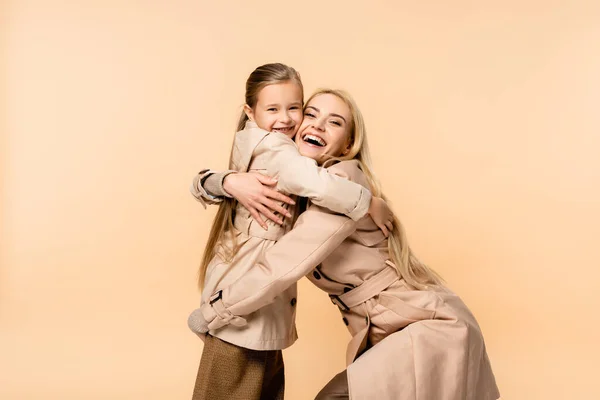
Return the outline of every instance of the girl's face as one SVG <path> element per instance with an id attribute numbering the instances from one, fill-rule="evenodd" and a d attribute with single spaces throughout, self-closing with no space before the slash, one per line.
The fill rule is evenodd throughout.
<path id="1" fill-rule="evenodd" d="M 350 109 L 343 100 L 332 94 L 322 94 L 315 97 L 306 105 L 304 113 L 304 119 L 295 140 L 301 154 L 314 159 L 320 164 L 326 160 L 328 156 L 339 157 L 345 154 L 351 146 L 350 139 L 350 129 L 352 121 L 352 115 Z"/>
<path id="2" fill-rule="evenodd" d="M 257 103 L 253 109 L 245 104 L 244 109 L 250 120 L 255 122 L 259 128 L 272 132 L 280 132 L 291 138 L 296 134 L 302 121 L 302 111 L 303 95 L 302 90 L 298 84 L 291 81 L 282 83 L 269 85 L 265 87 L 259 92 Z"/>

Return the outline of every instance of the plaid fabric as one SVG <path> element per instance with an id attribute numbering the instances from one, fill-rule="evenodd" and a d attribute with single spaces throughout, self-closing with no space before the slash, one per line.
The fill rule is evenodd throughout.
<path id="1" fill-rule="evenodd" d="M 243 348 L 226 342 L 214 337 L 207 335 L 205 339 L 203 352 L 199 367 L 192 400 L 284 400 L 284 365 L 281 350 L 260 351 Z"/>

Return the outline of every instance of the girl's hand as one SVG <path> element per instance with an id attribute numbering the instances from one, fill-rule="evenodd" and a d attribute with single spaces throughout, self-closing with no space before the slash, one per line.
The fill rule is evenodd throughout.
<path id="1" fill-rule="evenodd" d="M 263 175 L 259 173 L 249 172 L 251 173 L 235 173 L 227 175 L 223 182 L 223 189 L 248 210 L 253 218 L 266 230 L 267 226 L 265 222 L 260 215 L 261 213 L 269 219 L 281 225 L 284 221 L 273 212 L 276 212 L 289 218 L 293 216 L 283 207 L 277 201 L 293 205 L 295 202 L 289 197 L 277 191 L 275 187 L 277 180 Z"/>
<path id="2" fill-rule="evenodd" d="M 370 205 L 368 212 L 375 223 L 383 233 L 386 238 L 393 229 L 393 213 L 385 201 L 381 198 L 377 197 L 372 197 Z"/>

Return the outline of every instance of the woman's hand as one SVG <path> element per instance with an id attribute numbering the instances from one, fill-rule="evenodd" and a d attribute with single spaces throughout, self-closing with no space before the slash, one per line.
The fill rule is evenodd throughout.
<path id="1" fill-rule="evenodd" d="M 273 212 L 276 212 L 289 218 L 292 216 L 287 210 L 278 203 L 278 201 L 293 205 L 295 202 L 289 197 L 277 191 L 275 187 L 277 180 L 261 174 L 252 172 L 248 173 L 235 173 L 227 175 L 223 182 L 223 189 L 248 210 L 253 218 L 266 230 L 267 226 L 266 222 L 260 216 L 261 213 L 269 219 L 281 225 L 284 221 Z"/>
<path id="2" fill-rule="evenodd" d="M 385 201 L 381 198 L 377 197 L 372 197 L 370 205 L 368 212 L 375 223 L 383 233 L 386 238 L 393 229 L 393 213 Z"/>

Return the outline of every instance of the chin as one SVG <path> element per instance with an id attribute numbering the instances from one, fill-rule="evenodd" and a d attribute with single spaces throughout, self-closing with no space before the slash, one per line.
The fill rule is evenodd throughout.
<path id="1" fill-rule="evenodd" d="M 319 160 L 322 156 L 322 154 L 311 149 L 308 150 L 308 151 L 304 149 L 300 149 L 300 154 L 306 157 L 313 158 L 311 159 Z"/>

